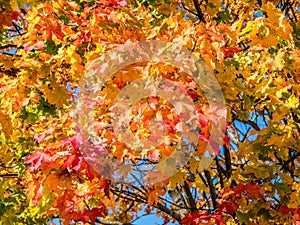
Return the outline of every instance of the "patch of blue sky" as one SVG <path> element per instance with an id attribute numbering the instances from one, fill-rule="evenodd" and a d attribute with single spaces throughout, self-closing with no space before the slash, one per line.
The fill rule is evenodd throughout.
<path id="1" fill-rule="evenodd" d="M 263 12 L 261 11 L 257 11 L 259 12 L 254 12 L 254 16 L 257 17 L 262 17 L 263 16 Z"/>
<path id="2" fill-rule="evenodd" d="M 73 94 L 77 94 L 81 92 L 81 89 L 79 88 L 75 88 L 71 89 L 73 88 L 69 85 L 71 84 L 67 84 L 66 89 L 67 87 L 67 90 L 71 92 Z"/>

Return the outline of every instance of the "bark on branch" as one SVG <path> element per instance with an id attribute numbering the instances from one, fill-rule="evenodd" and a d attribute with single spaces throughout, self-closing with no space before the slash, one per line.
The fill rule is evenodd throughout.
<path id="1" fill-rule="evenodd" d="M 178 189 L 179 188 L 176 188 L 168 190 L 168 193 L 172 199 L 175 204 L 180 206 L 180 208 L 177 212 L 178 218 L 172 217 L 179 221 L 184 217 L 184 214 L 189 212 L 189 210 L 187 208 L 186 202 L 185 202 L 183 197 Z"/>
<path id="2" fill-rule="evenodd" d="M 133 224 L 125 222 L 125 223 L 117 221 L 108 221 L 102 218 L 98 218 L 97 220 L 96 218 L 96 222 L 104 225 L 133 225 Z"/>
<path id="3" fill-rule="evenodd" d="M 190 188 L 187 182 L 185 181 L 184 180 L 184 184 L 183 186 L 185 194 L 187 198 L 187 200 L 191 209 L 193 210 L 191 211 L 195 211 L 197 210 L 195 201 L 193 196 L 190 190 Z"/>
<path id="4" fill-rule="evenodd" d="M 0 177 L 18 177 L 18 174 L 0 174 Z"/>
<path id="5" fill-rule="evenodd" d="M 18 46 L 14 44 L 6 44 L 8 45 L 0 46 L 0 50 L 6 49 L 9 48 L 17 48 Z"/>
<path id="6" fill-rule="evenodd" d="M 204 169 L 205 176 L 210 190 L 210 194 L 212 201 L 212 202 L 214 209 L 216 209 L 218 205 L 217 202 L 217 197 L 215 187 L 212 181 L 211 175 L 209 171 L 205 170 Z"/>
<path id="7" fill-rule="evenodd" d="M 193 0 L 194 5 L 197 12 L 197 15 L 200 21 L 204 23 L 206 22 L 204 18 L 203 12 L 202 11 L 200 7 L 200 5 L 198 1 L 199 0 Z"/>

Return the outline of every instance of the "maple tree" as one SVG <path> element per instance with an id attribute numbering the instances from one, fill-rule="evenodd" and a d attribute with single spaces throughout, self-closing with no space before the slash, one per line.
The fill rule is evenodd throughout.
<path id="1" fill-rule="evenodd" d="M 279 0 L 230 0 L 226 1 L 210 0 L 161 0 L 157 1 L 131 0 L 104 0 L 0 1 L 0 93 L 1 97 L 0 120 L 1 127 L 0 140 L 0 217 L 1 224 L 44 224 L 58 217 L 63 224 L 78 223 L 99 224 L 137 224 L 140 217 L 154 213 L 166 223 L 175 222 L 186 225 L 215 224 L 300 224 L 299 157 L 300 108 L 299 104 L 300 78 L 300 5 L 299 1 Z M 189 51 L 202 58 L 221 85 L 227 110 L 226 127 L 221 131 L 223 140 L 219 143 L 209 137 L 215 124 L 220 123 L 220 114 L 210 110 L 205 94 L 191 76 L 172 65 L 160 62 L 138 62 L 126 66 L 106 80 L 98 95 L 94 114 L 97 134 L 107 145 L 105 149 L 111 157 L 120 162 L 128 160 L 148 166 L 155 165 L 163 159 L 166 163 L 161 172 L 172 170 L 172 176 L 166 177 L 161 174 L 148 173 L 149 176 L 159 176 L 164 180 L 152 184 L 141 182 L 137 177 L 133 184 L 114 181 L 98 171 L 90 164 L 80 150 L 81 141 L 78 137 L 73 105 L 78 101 L 79 84 L 90 64 L 103 55 L 127 43 L 143 41 L 162 41 L 183 46 Z M 172 104 L 161 96 L 145 96 L 132 106 L 130 125 L 131 132 L 142 141 L 153 138 L 151 143 L 158 142 L 152 134 L 152 118 L 164 120 L 165 129 L 164 142 L 153 149 L 133 150 L 117 139 L 112 127 L 112 110 L 115 98 L 127 85 L 145 77 L 161 77 L 179 85 L 178 92 L 185 91 L 191 98 L 198 115 L 196 119 L 200 125 L 199 137 L 185 164 L 174 172 L 175 162 L 171 159 L 181 138 L 179 126 L 182 116 L 177 114 Z M 212 163 L 202 166 L 208 144 L 212 145 Z M 132 167 L 125 164 L 120 170 L 123 177 L 132 174 Z M 108 172 L 114 168 L 102 163 L 103 170 Z M 165 86 L 168 91 L 172 86 Z"/>

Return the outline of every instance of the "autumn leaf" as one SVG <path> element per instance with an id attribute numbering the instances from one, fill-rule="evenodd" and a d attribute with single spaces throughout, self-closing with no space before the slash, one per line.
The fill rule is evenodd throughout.
<path id="1" fill-rule="evenodd" d="M 5 135 L 6 139 L 9 139 L 13 132 L 13 127 L 11 121 L 11 120 L 8 116 L 1 112 L 0 113 L 0 123 L 2 127 L 2 131 Z"/>
<path id="2" fill-rule="evenodd" d="M 148 199 L 148 205 L 151 206 L 154 204 L 156 204 L 158 201 L 158 197 L 164 195 L 165 193 L 165 192 L 164 188 L 160 185 L 155 185 L 157 186 L 151 187 L 148 189 L 147 197 Z"/>
<path id="3" fill-rule="evenodd" d="M 68 101 L 69 97 L 65 89 L 55 82 L 50 83 L 52 84 L 42 86 L 42 91 L 44 92 L 45 96 L 51 105 L 52 103 L 58 107 L 61 107 L 68 104 Z"/>
<path id="4" fill-rule="evenodd" d="M 178 182 L 178 184 L 179 184 L 183 183 L 186 179 L 186 173 L 182 171 L 180 171 L 178 172 L 174 175 L 171 177 L 169 182 L 170 188 L 175 188 Z"/>
<path id="5" fill-rule="evenodd" d="M 53 157 L 46 153 L 42 152 L 38 152 L 36 153 L 31 155 L 27 157 L 24 163 L 29 164 L 31 163 L 30 170 L 30 171 L 34 171 L 38 169 L 41 165 L 43 163 L 50 163 L 53 159 Z"/>

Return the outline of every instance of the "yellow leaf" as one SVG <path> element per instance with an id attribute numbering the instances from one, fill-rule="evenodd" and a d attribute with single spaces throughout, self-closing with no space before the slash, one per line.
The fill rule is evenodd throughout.
<path id="1" fill-rule="evenodd" d="M 44 85 L 42 88 L 42 90 L 45 96 L 48 100 L 50 104 L 54 104 L 58 107 L 62 107 L 63 105 L 67 105 L 67 101 L 69 98 L 67 92 L 64 87 L 62 87 L 57 83 L 53 81 L 47 86 L 48 85 Z"/>
<path id="2" fill-rule="evenodd" d="M 200 177 L 201 176 L 196 176 L 195 181 L 193 184 L 193 187 L 197 188 L 200 194 L 201 193 L 204 191 L 208 193 L 209 192 L 209 188 L 205 185 Z"/>
<path id="3" fill-rule="evenodd" d="M 192 157 L 189 161 L 189 164 L 190 170 L 193 174 L 194 173 L 197 171 L 199 164 L 199 163 L 196 159 Z"/>
<path id="4" fill-rule="evenodd" d="M 177 183 L 178 183 L 182 184 L 185 180 L 186 176 L 185 172 L 181 171 L 178 172 L 170 178 L 170 182 L 169 184 L 170 188 L 175 188 Z"/>
<path id="5" fill-rule="evenodd" d="M 273 121 L 279 121 L 283 119 L 286 115 L 287 114 L 288 114 L 290 110 L 289 109 L 287 106 L 281 106 L 277 108 L 275 112 L 274 110 L 273 119 Z"/>
<path id="6" fill-rule="evenodd" d="M 13 131 L 13 129 L 12 125 L 11 120 L 8 116 L 1 112 L 0 113 L 0 123 L 2 127 L 2 132 L 3 130 L 6 139 L 9 139 Z"/>
<path id="7" fill-rule="evenodd" d="M 259 45 L 263 47 L 264 48 L 269 48 L 271 46 L 275 46 L 280 42 L 277 40 L 277 36 L 274 35 L 276 34 L 270 34 L 265 37 L 261 39 L 262 38 L 254 38 L 249 45 L 252 47 L 255 46 Z"/>
<path id="8" fill-rule="evenodd" d="M 3 65 L 5 70 L 9 70 L 14 67 L 13 62 L 13 58 L 11 56 L 1 55 L 0 56 L 0 65 Z"/>
<path id="9" fill-rule="evenodd" d="M 294 95 L 292 96 L 288 99 L 288 103 L 285 105 L 289 108 L 294 108 L 298 107 L 299 103 L 299 99 L 295 96 Z"/>

